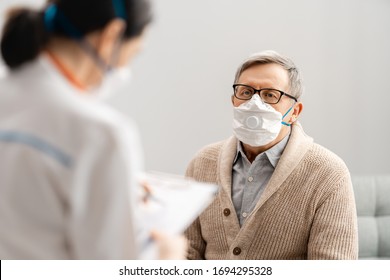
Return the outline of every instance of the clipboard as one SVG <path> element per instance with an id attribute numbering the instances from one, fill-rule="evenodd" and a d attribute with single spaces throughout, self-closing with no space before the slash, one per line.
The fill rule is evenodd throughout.
<path id="1" fill-rule="evenodd" d="M 140 254 L 142 259 L 155 259 L 157 255 L 157 250 L 153 241 L 150 237 L 150 231 L 155 230 L 174 235 L 182 234 L 186 229 L 210 204 L 213 200 L 218 190 L 218 186 L 214 184 L 200 182 L 177 175 L 158 172 L 153 172 L 143 173 L 140 179 L 143 184 L 147 187 L 148 191 L 143 193 L 143 197 L 140 200 L 140 212 L 138 216 L 143 218 L 137 222 L 141 223 L 139 235 L 141 240 Z"/>

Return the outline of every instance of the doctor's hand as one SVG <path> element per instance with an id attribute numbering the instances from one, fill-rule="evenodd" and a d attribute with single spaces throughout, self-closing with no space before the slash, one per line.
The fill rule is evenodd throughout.
<path id="1" fill-rule="evenodd" d="M 152 231 L 151 234 L 152 238 L 156 243 L 158 247 L 159 253 L 159 259 L 166 260 L 175 260 L 186 259 L 187 249 L 188 246 L 186 238 L 182 235 L 169 235 L 159 231 Z"/>

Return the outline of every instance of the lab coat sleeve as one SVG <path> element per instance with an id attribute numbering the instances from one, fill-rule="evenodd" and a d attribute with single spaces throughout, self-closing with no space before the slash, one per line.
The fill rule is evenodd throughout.
<path id="1" fill-rule="evenodd" d="M 137 185 L 136 175 L 138 171 L 136 165 L 141 161 L 138 140 L 137 132 L 129 127 L 120 127 L 115 129 L 111 128 L 101 131 L 91 131 L 89 135 L 94 135 L 89 147 L 84 149 L 82 154 L 78 158 L 73 189 L 69 207 L 67 241 L 72 258 L 77 259 L 136 259 L 138 255 L 135 238 L 134 205 L 136 203 L 135 192 Z"/>

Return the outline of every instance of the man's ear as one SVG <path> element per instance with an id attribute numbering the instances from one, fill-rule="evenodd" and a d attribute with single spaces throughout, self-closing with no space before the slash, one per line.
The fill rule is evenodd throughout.
<path id="1" fill-rule="evenodd" d="M 292 112 L 292 114 L 290 120 L 291 123 L 295 122 L 297 120 L 303 109 L 303 104 L 301 102 L 297 102 L 294 106 Z"/>
<path id="2" fill-rule="evenodd" d="M 108 23 L 103 29 L 100 34 L 100 37 L 98 41 L 97 47 L 97 51 L 101 58 L 109 65 L 111 62 L 112 57 L 120 54 L 114 54 L 115 51 L 120 51 L 117 48 L 117 44 L 120 42 L 126 27 L 125 21 L 121 19 L 115 18 Z"/>

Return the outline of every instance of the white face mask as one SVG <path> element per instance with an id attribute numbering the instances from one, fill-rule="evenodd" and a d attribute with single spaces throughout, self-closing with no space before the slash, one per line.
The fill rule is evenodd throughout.
<path id="1" fill-rule="evenodd" d="M 283 122 L 283 119 L 293 107 L 288 110 L 284 116 L 268 104 L 263 103 L 258 95 L 256 93 L 250 100 L 237 107 L 234 107 L 233 126 L 233 133 L 240 141 L 254 147 L 263 146 L 275 140 L 281 130 L 282 124 L 289 125 Z"/>
<path id="2" fill-rule="evenodd" d="M 100 85 L 90 91 L 92 96 L 100 100 L 104 101 L 110 98 L 116 94 L 120 92 L 125 90 L 125 87 L 129 85 L 132 77 L 131 69 L 128 65 L 124 67 L 116 68 L 112 69 L 106 73 Z"/>

